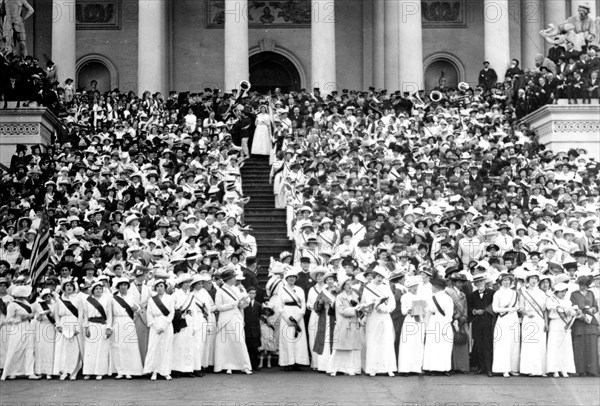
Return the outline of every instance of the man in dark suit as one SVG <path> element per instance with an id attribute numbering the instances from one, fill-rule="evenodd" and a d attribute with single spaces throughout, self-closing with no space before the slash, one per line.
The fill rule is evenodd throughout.
<path id="1" fill-rule="evenodd" d="M 252 289 L 256 290 L 258 297 L 259 283 L 256 270 L 258 266 L 256 257 L 246 257 L 246 267 L 242 267 L 242 271 L 244 276 L 244 281 L 243 279 L 242 284 L 247 291 L 249 291 Z"/>
<path id="2" fill-rule="evenodd" d="M 488 93 L 491 88 L 495 85 L 498 79 L 497 74 L 494 69 L 490 68 L 490 64 L 487 60 L 483 62 L 484 69 L 481 70 L 479 74 L 478 84 L 483 90 L 484 94 Z"/>
<path id="3" fill-rule="evenodd" d="M 392 320 L 394 328 L 395 334 L 395 341 L 394 346 L 396 353 L 396 357 L 398 357 L 399 347 L 403 322 L 405 317 L 402 313 L 401 308 L 401 298 L 405 292 L 404 286 L 401 288 L 397 287 L 397 284 L 403 283 L 404 278 L 405 274 L 401 272 L 394 272 L 389 279 L 391 289 L 393 293 L 396 304 L 395 310 L 390 313 Z"/>
<path id="4" fill-rule="evenodd" d="M 251 363 L 252 369 L 254 370 L 258 369 L 259 361 L 260 357 L 259 348 L 261 345 L 261 335 L 260 320 L 262 312 L 262 306 L 256 299 L 256 288 L 251 287 L 247 290 L 250 301 L 249 306 L 244 309 L 244 325 L 245 339 Z"/>
<path id="5" fill-rule="evenodd" d="M 486 287 L 486 278 L 485 274 L 481 274 L 473 276 L 473 282 L 476 288 L 467 298 L 468 312 L 468 321 L 472 323 L 472 335 L 473 339 L 472 360 L 471 365 L 478 365 L 478 373 L 486 373 L 488 376 L 492 376 L 493 347 L 494 327 L 495 316 L 491 312 L 491 306 L 493 299 L 494 291 Z"/>

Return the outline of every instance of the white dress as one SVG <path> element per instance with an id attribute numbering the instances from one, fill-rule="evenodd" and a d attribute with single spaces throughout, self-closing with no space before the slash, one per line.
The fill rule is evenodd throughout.
<path id="1" fill-rule="evenodd" d="M 336 298 L 335 306 L 336 316 L 336 324 L 333 352 L 329 360 L 327 373 L 340 372 L 348 374 L 361 374 L 361 345 L 362 347 L 360 328 L 355 306 L 351 301 L 358 301 L 358 295 L 354 293 L 341 292 Z"/>
<path id="2" fill-rule="evenodd" d="M 6 315 L 0 311 L 0 366 L 3 366 L 6 358 L 6 353 L 8 346 L 8 325 L 5 324 Z M 13 301 L 13 297 L 8 294 L 0 298 L 4 305 L 6 310 L 9 303 Z"/>
<path id="3" fill-rule="evenodd" d="M 139 348 L 138 339 L 135 322 L 120 303 L 114 300 L 112 305 L 113 313 L 113 331 L 111 351 L 111 362 L 112 368 L 118 375 L 126 375 L 137 376 L 142 375 L 143 370 L 141 354 Z M 133 311 L 139 308 L 134 298 L 129 294 L 123 296 L 117 295 L 127 302 Z"/>
<path id="4" fill-rule="evenodd" d="M 81 303 L 79 298 L 76 294 L 72 294 L 68 299 L 63 298 L 56 301 L 54 313 L 56 318 L 56 326 L 62 328 L 62 333 L 58 333 L 56 339 L 54 362 L 54 375 L 60 375 L 64 373 L 75 376 L 81 368 L 83 357 L 83 348 L 82 331 L 79 319 L 82 315 Z M 79 315 L 74 315 L 66 306 L 62 300 L 69 302 L 74 306 Z"/>
<path id="5" fill-rule="evenodd" d="M 200 292 L 199 296 L 204 304 L 205 302 L 208 313 L 208 319 L 206 325 L 206 332 L 202 334 L 206 336 L 202 351 L 202 367 L 206 368 L 214 365 L 214 349 L 216 337 L 216 331 L 217 329 L 215 313 L 216 307 L 213 300 L 208 291 L 203 288 Z"/>
<path id="6" fill-rule="evenodd" d="M 571 329 L 565 330 L 566 325 L 565 321 L 569 322 L 575 313 L 571 301 L 567 299 L 560 299 L 553 296 L 548 298 L 547 303 L 547 307 L 549 319 L 549 326 L 547 346 L 546 368 L 546 372 L 557 372 L 576 373 L 572 340 Z"/>
<path id="7" fill-rule="evenodd" d="M 218 372 L 224 370 L 251 370 L 251 364 L 245 338 L 243 310 L 239 308 L 237 304 L 243 295 L 239 288 L 236 286 L 223 285 L 216 293 L 215 302 L 217 309 L 220 313 L 217 325 L 214 359 L 214 372 Z"/>
<path id="8" fill-rule="evenodd" d="M 175 300 L 175 308 L 181 310 L 186 310 L 186 313 L 181 316 L 186 321 L 187 327 L 182 328 L 178 333 L 174 334 L 173 345 L 173 359 L 171 369 L 178 372 L 189 373 L 194 371 L 194 355 L 195 343 L 193 323 L 193 319 L 197 308 L 193 304 L 193 295 L 189 292 L 185 292 L 178 288 L 171 297 Z"/>
<path id="9" fill-rule="evenodd" d="M 365 287 L 361 301 L 364 305 L 376 304 L 371 313 L 367 316 L 366 327 L 366 350 L 364 370 L 366 374 L 381 373 L 388 373 L 397 371 L 396 356 L 394 345 L 394 329 L 392 320 L 390 314 L 395 308 L 396 304 L 394 297 L 389 286 L 381 284 L 369 283 Z M 383 298 L 388 298 L 387 301 L 379 306 L 379 310 L 375 309 Z"/>
<path id="10" fill-rule="evenodd" d="M 495 373 L 519 373 L 520 349 L 520 321 L 517 312 L 510 312 L 500 318 L 501 309 L 505 308 L 518 306 L 515 299 L 517 294 L 513 289 L 501 287 L 494 295 L 492 305 L 493 311 L 499 314 L 494 329 L 493 357 L 492 372 Z"/>
<path id="11" fill-rule="evenodd" d="M 20 316 L 32 314 L 31 305 L 26 302 L 22 302 L 31 309 L 30 313 L 14 301 L 7 306 L 7 314 L 5 322 L 8 324 L 10 333 L 8 339 L 8 343 L 5 363 L 3 372 L 1 379 L 3 380 L 11 376 L 34 375 L 34 341 L 35 335 L 32 329 L 30 320 L 22 321 Z"/>
<path id="12" fill-rule="evenodd" d="M 279 332 L 279 366 L 310 365 L 307 342 L 307 335 L 304 326 L 304 322 L 303 318 L 305 313 L 306 307 L 304 291 L 300 287 L 288 285 L 285 281 L 279 291 L 278 298 L 279 300 L 278 307 L 281 317 Z M 302 329 L 296 335 L 296 329 L 290 318 L 293 318 Z"/>
<path id="13" fill-rule="evenodd" d="M 270 121 L 270 117 L 267 113 L 262 113 L 257 116 L 255 122 L 256 128 L 254 134 L 252 144 L 251 155 L 270 155 L 271 151 Z"/>
<path id="14" fill-rule="evenodd" d="M 101 313 L 86 299 L 82 305 L 84 326 L 88 327 L 90 337 L 86 337 L 84 330 L 84 344 L 83 375 L 109 375 L 110 356 L 112 337 L 107 337 L 107 327 L 112 328 L 113 320 L 112 302 L 113 300 L 111 295 L 103 295 L 99 298 L 95 298 L 105 310 L 106 318 L 104 323 L 90 321 L 91 318 L 101 318 Z"/>
<path id="15" fill-rule="evenodd" d="M 207 318 L 209 314 L 209 305 L 204 302 L 201 294 L 202 290 L 197 291 L 193 291 L 192 294 L 194 298 L 192 305 L 195 311 L 193 314 L 192 324 L 193 334 L 193 371 L 199 371 L 203 369 L 203 363 L 204 347 L 207 339 L 208 327 Z"/>
<path id="16" fill-rule="evenodd" d="M 311 368 L 316 370 L 319 366 L 318 361 L 320 355 L 313 351 L 315 339 L 316 335 L 319 315 L 313 310 L 316 299 L 321 291 L 325 285 L 319 285 L 317 284 L 309 289 L 306 305 L 307 309 L 311 311 L 309 318 L 308 325 L 308 343 L 309 349 L 311 356 Z"/>
<path id="17" fill-rule="evenodd" d="M 451 324 L 453 316 L 454 304 L 451 298 L 444 291 L 440 291 L 434 294 L 442 311 L 438 310 L 433 300 L 433 296 L 428 298 L 427 305 L 429 316 L 426 322 L 425 341 L 423 364 L 423 370 L 432 371 L 451 371 L 451 357 L 452 353 L 454 336 Z"/>
<path id="18" fill-rule="evenodd" d="M 147 310 L 147 319 L 150 330 L 147 355 L 144 364 L 144 374 L 151 373 L 158 373 L 164 376 L 170 375 L 171 370 L 173 343 L 173 328 L 172 323 L 174 312 L 174 299 L 169 294 L 164 294 L 160 299 L 168 312 L 167 316 L 161 311 L 155 302 L 153 297 L 149 299 Z"/>
<path id="19" fill-rule="evenodd" d="M 425 324 L 424 323 L 423 316 L 419 316 L 418 322 L 409 312 L 413 305 L 413 301 L 421 299 L 418 295 L 408 292 L 401 297 L 401 309 L 402 313 L 405 317 L 401 331 L 401 336 L 399 344 L 398 361 L 398 372 L 403 373 L 421 373 L 423 361 Z"/>
<path id="20" fill-rule="evenodd" d="M 53 375 L 54 370 L 54 355 L 56 339 L 56 332 L 55 325 L 49 320 L 48 315 L 41 315 L 44 309 L 39 301 L 33 304 L 34 313 L 36 316 L 32 321 L 32 325 L 35 329 L 35 374 Z M 48 305 L 49 310 L 53 311 L 55 307 L 55 303 Z M 50 314 L 51 317 L 55 320 L 54 314 Z"/>
<path id="21" fill-rule="evenodd" d="M 522 323 L 521 336 L 520 368 L 520 373 L 525 374 L 541 375 L 546 373 L 546 354 L 547 338 L 544 329 L 544 318 L 535 310 L 534 306 L 540 307 L 542 312 L 546 310 L 546 294 L 537 287 L 533 289 L 523 289 L 520 299 L 520 305 L 521 311 L 524 315 Z M 528 299 L 533 302 L 531 303 L 523 298 L 529 293 Z M 532 314 L 532 317 L 527 316 Z"/>

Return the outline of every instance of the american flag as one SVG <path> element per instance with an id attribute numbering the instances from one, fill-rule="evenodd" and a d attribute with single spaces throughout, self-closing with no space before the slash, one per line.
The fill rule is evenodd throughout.
<path id="1" fill-rule="evenodd" d="M 36 287 L 39 283 L 49 263 L 50 254 L 49 233 L 49 223 L 46 211 L 44 210 L 41 219 L 40 225 L 34 243 L 31 256 L 30 265 L 30 276 L 33 290 L 33 294 L 35 294 Z"/>

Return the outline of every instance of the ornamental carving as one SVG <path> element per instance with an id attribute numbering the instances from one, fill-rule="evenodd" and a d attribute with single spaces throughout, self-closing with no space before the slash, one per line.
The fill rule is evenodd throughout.
<path id="1" fill-rule="evenodd" d="M 0 123 L 0 135 L 17 136 L 33 136 L 40 135 L 40 127 L 39 123 Z"/>
<path id="2" fill-rule="evenodd" d="M 554 121 L 553 124 L 555 132 L 570 133 L 574 132 L 581 133 L 587 133 L 600 134 L 600 121 L 568 121 L 564 120 L 562 121 Z"/>
<path id="3" fill-rule="evenodd" d="M 464 0 L 449 1 L 442 1 L 422 0 L 421 4 L 422 22 L 425 27 L 464 27 L 466 23 L 465 14 L 466 13 Z"/>
<path id="4" fill-rule="evenodd" d="M 93 0 L 77 0 L 75 18 L 76 16 L 77 29 L 120 29 L 120 0 L 95 1 Z"/>
<path id="5" fill-rule="evenodd" d="M 278 28 L 297 27 L 310 27 L 312 14 L 310 0 L 257 1 L 253 0 L 249 0 L 247 10 L 225 10 L 225 0 L 206 0 L 207 20 L 207 26 L 210 28 L 223 28 L 226 14 L 230 14 L 239 13 L 239 15 L 247 14 L 249 28 L 263 28 L 266 26 Z M 332 8 L 330 15 L 317 16 L 325 21 L 330 17 L 333 23 L 334 12 Z M 326 9 L 324 13 L 329 13 Z"/>

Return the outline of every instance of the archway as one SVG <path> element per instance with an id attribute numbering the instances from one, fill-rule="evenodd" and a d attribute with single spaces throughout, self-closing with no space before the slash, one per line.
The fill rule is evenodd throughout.
<path id="1" fill-rule="evenodd" d="M 442 73 L 446 83 L 444 84 L 448 87 L 456 87 L 460 82 L 464 81 L 465 73 L 461 63 L 455 56 L 448 54 L 436 54 L 430 56 L 424 61 L 425 71 L 425 90 L 428 92 L 436 87 L 440 86 L 440 80 Z"/>
<path id="2" fill-rule="evenodd" d="M 118 75 L 114 64 L 108 59 L 100 55 L 88 55 L 81 58 L 77 63 L 76 72 L 77 72 L 76 83 L 77 88 L 89 89 L 91 80 L 96 80 L 98 84 L 97 88 L 102 92 L 109 91 L 118 87 Z"/>
<path id="3" fill-rule="evenodd" d="M 281 88 L 282 92 L 297 91 L 301 89 L 301 79 L 298 70 L 290 59 L 280 54 L 269 51 L 264 51 L 251 56 L 249 61 L 250 81 L 252 89 L 262 93 L 274 90 L 277 87 Z"/>

